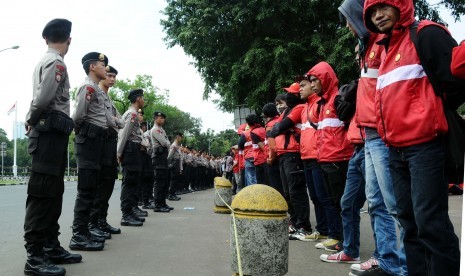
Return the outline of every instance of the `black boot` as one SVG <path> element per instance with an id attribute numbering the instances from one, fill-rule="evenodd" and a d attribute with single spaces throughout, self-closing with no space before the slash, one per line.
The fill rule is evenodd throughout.
<path id="1" fill-rule="evenodd" d="M 140 217 L 146 217 L 148 216 L 148 212 L 140 209 L 141 208 L 135 207 L 133 209 L 133 213 Z"/>
<path id="2" fill-rule="evenodd" d="M 79 254 L 74 254 L 69 252 L 62 247 L 57 239 L 53 239 L 55 240 L 47 241 L 45 244 L 43 248 L 46 254 L 53 263 L 58 264 L 67 264 L 80 263 L 82 260 L 82 256 Z"/>
<path id="3" fill-rule="evenodd" d="M 133 211 L 130 215 L 132 216 L 134 220 L 142 222 L 145 222 L 145 218 L 141 217 L 137 214 L 134 212 Z"/>
<path id="4" fill-rule="evenodd" d="M 154 209 L 154 204 L 149 203 L 151 202 L 147 202 L 142 205 L 142 209 Z"/>
<path id="5" fill-rule="evenodd" d="M 97 242 L 95 241 L 95 237 L 92 236 L 88 230 L 89 229 L 73 229 L 73 235 L 70 241 L 69 248 L 73 250 L 94 251 L 99 251 L 103 250 L 104 246 L 104 242 Z"/>
<path id="6" fill-rule="evenodd" d="M 121 234 L 121 229 L 119 228 L 111 227 L 113 226 L 109 225 L 105 218 L 101 219 L 99 219 L 98 224 L 99 228 L 103 231 L 112 234 Z"/>
<path id="7" fill-rule="evenodd" d="M 24 275 L 41 275 L 58 276 L 62 276 L 66 274 L 66 270 L 63 268 L 55 265 L 48 257 L 45 253 L 43 249 L 42 245 L 25 244 L 25 247 L 27 251 L 27 258 L 24 270 Z"/>
<path id="8" fill-rule="evenodd" d="M 170 195 L 168 198 L 168 200 L 173 201 L 177 201 L 181 200 L 181 198 L 175 195 Z"/>
<path id="9" fill-rule="evenodd" d="M 89 231 L 93 237 L 98 237 L 106 239 L 111 239 L 111 234 L 103 231 L 98 227 L 97 223 L 92 223 L 90 224 L 89 225 Z"/>
<path id="10" fill-rule="evenodd" d="M 123 216 L 121 220 L 121 225 L 124 226 L 142 226 L 143 224 L 142 222 L 135 219 L 132 215 L 133 214 L 128 213 L 127 214 L 123 214 Z"/>

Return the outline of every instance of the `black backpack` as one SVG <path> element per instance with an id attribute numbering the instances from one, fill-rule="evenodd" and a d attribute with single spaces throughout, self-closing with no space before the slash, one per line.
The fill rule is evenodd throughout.
<path id="1" fill-rule="evenodd" d="M 418 25 L 418 21 L 410 26 L 410 38 L 415 47 L 421 63 L 430 83 L 433 87 L 435 93 L 441 97 L 444 107 L 444 111 L 448 126 L 448 132 L 445 137 L 444 141 L 445 147 L 445 173 L 449 183 L 463 183 L 464 175 L 465 138 L 465 122 L 457 112 L 456 108 L 465 102 L 465 89 L 464 85 L 460 91 L 443 91 L 440 83 L 427 63 L 419 50 L 417 29 Z"/>

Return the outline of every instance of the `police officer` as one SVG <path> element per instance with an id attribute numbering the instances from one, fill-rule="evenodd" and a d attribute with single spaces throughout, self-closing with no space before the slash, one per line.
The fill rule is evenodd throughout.
<path id="1" fill-rule="evenodd" d="M 166 119 L 166 115 L 158 111 L 154 113 L 154 125 L 151 131 L 151 137 L 153 149 L 152 154 L 152 161 L 155 171 L 154 194 L 155 203 L 154 212 L 170 212 L 171 208 L 166 203 L 167 190 L 169 186 L 169 177 L 168 164 L 167 160 L 170 143 L 166 134 L 166 133 L 162 127 Z"/>
<path id="2" fill-rule="evenodd" d="M 108 95 L 109 89 L 114 85 L 118 71 L 112 66 L 107 66 L 106 71 L 106 78 L 99 83 L 99 87 L 103 91 L 105 111 L 107 122 L 107 128 L 104 137 L 103 160 L 103 164 L 97 189 L 97 194 L 94 206 L 91 213 L 91 221 L 89 225 L 90 232 L 94 234 L 99 231 L 95 228 L 99 228 L 100 230 L 110 234 L 120 234 L 121 230 L 108 224 L 107 219 L 109 204 L 109 200 L 113 192 L 115 181 L 118 176 L 118 172 L 116 154 L 118 130 L 124 128 L 124 122 L 121 117 L 113 102 Z"/>
<path id="3" fill-rule="evenodd" d="M 137 112 L 144 107 L 144 98 L 142 89 L 130 90 L 128 98 L 132 104 L 122 116 L 125 123 L 124 128 L 119 131 L 118 138 L 117 153 L 118 163 L 122 165 L 123 169 L 123 175 L 121 195 L 121 209 L 122 213 L 121 226 L 142 226 L 145 219 L 141 218 L 134 213 L 134 210 L 137 206 L 137 189 L 139 184 L 142 165 L 142 156 L 141 145 L 142 139 L 140 127 L 141 115 Z"/>
<path id="4" fill-rule="evenodd" d="M 142 178 L 142 209 L 154 209 L 153 198 L 153 191 L 154 175 L 154 171 L 151 158 L 152 152 L 152 147 L 150 135 L 150 131 L 147 127 L 147 122 L 143 122 L 143 125 L 141 125 L 141 129 L 143 133 L 144 140 L 147 140 L 148 145 L 146 149 L 146 153 L 143 158 L 143 166 L 144 172 Z"/>
<path id="5" fill-rule="evenodd" d="M 25 275 L 65 275 L 66 269 L 54 265 L 60 263 L 76 263 L 81 262 L 82 258 L 80 254 L 71 254 L 63 248 L 58 240 L 59 231 L 60 227 L 58 223 L 62 208 L 62 197 L 64 190 L 64 174 L 67 148 L 69 135 L 73 127 L 73 123 L 69 115 L 70 111 L 69 92 L 69 81 L 67 69 L 63 59 L 68 51 L 71 40 L 70 35 L 72 23 L 65 19 L 54 19 L 46 24 L 42 36 L 48 46 L 48 50 L 36 67 L 33 76 L 33 98 L 26 119 L 26 128 L 29 139 L 28 151 L 32 157 L 32 168 L 28 184 L 24 230 L 25 247 L 27 252 L 27 258 L 24 270 Z M 56 124 L 59 120 L 62 124 Z"/>
<path id="6" fill-rule="evenodd" d="M 102 231 L 90 233 L 88 225 L 90 222 L 90 213 L 95 200 L 99 178 L 103 165 L 104 143 L 105 134 L 107 130 L 107 120 L 105 110 L 105 94 L 98 85 L 100 81 L 106 79 L 106 67 L 108 63 L 108 59 L 104 54 L 96 52 L 90 52 L 83 57 L 81 61 L 85 72 L 87 76 L 83 84 L 79 87 L 76 98 L 76 108 L 72 117 L 74 121 L 76 134 L 75 139 L 75 153 L 78 169 L 78 180 L 77 193 L 74 210 L 73 231 L 73 235 L 70 242 L 70 248 L 75 250 L 96 251 L 102 250 L 104 246 L 104 241 L 106 237 Z"/>
<path id="7" fill-rule="evenodd" d="M 168 162 L 170 170 L 170 184 L 168 200 L 179 201 L 181 198 L 176 195 L 176 193 L 179 189 L 181 181 L 181 177 L 183 169 L 183 166 L 181 150 L 180 148 L 183 137 L 183 133 L 176 133 L 175 135 L 174 142 L 171 144 L 168 155 Z"/>

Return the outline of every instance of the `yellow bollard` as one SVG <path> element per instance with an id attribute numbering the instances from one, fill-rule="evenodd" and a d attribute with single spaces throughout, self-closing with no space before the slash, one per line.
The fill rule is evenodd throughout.
<path id="1" fill-rule="evenodd" d="M 219 193 L 215 193 L 214 204 L 215 204 L 214 211 L 215 213 L 230 214 L 231 212 L 230 210 L 219 197 L 219 194 L 227 204 L 230 205 L 232 200 L 232 185 L 230 181 L 223 177 L 215 177 L 214 182 L 215 188 L 218 192 Z"/>
<path id="2" fill-rule="evenodd" d="M 247 187 L 240 191 L 235 197 L 231 206 L 234 211 L 236 221 L 237 235 L 237 242 L 234 237 L 234 222 L 231 220 L 231 265 L 234 272 L 239 271 L 236 247 L 236 241 L 239 245 L 240 259 L 243 275 L 260 276 L 280 276 L 285 275 L 288 271 L 289 248 L 288 227 L 289 220 L 287 216 L 288 207 L 286 202 L 279 192 L 269 186 L 260 184 L 256 184 Z"/>

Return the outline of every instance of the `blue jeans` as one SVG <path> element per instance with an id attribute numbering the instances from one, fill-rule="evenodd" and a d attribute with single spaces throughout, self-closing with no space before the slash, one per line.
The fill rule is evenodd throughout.
<path id="1" fill-rule="evenodd" d="M 356 145 L 353 155 L 349 161 L 346 184 L 345 185 L 344 193 L 341 199 L 341 212 L 344 241 L 343 243 L 344 253 L 352 258 L 356 258 L 360 256 L 360 210 L 363 206 L 366 199 L 365 194 L 365 153 L 363 145 Z"/>
<path id="2" fill-rule="evenodd" d="M 389 162 L 389 149 L 379 136 L 378 138 L 370 139 L 365 141 L 366 194 L 374 234 L 376 249 L 374 256 L 378 259 L 381 267 L 385 271 L 394 275 L 407 275 L 407 268 L 405 254 L 402 239 L 404 235 L 405 231 L 398 222 L 397 217 L 396 201 L 394 193 L 393 182 L 388 166 Z M 400 241 L 398 247 L 398 240 L 396 230 L 396 224 L 399 228 L 400 232 Z"/>
<path id="3" fill-rule="evenodd" d="M 459 242 L 448 214 L 448 186 L 445 180 L 444 169 L 444 150 L 440 138 L 435 140 L 403 148 L 390 148 L 389 153 L 389 168 L 391 172 L 394 185 L 399 220 L 405 230 L 404 241 L 409 275 L 449 275 L 454 276 L 459 275 L 460 265 L 460 259 Z"/>
<path id="4" fill-rule="evenodd" d="M 253 184 L 257 184 L 256 175 L 255 166 L 253 161 L 245 160 L 245 186 L 248 186 Z"/>
<path id="5" fill-rule="evenodd" d="M 304 159 L 303 161 L 305 178 L 308 191 L 311 200 L 314 206 L 314 210 L 317 224 L 315 228 L 321 235 L 328 235 L 328 228 L 326 216 L 324 207 L 322 203 L 319 198 L 324 198 L 326 197 L 328 201 L 330 200 L 328 197 L 324 187 L 324 178 L 323 173 L 316 159 Z M 318 189 L 321 193 L 318 198 L 317 191 Z"/>

